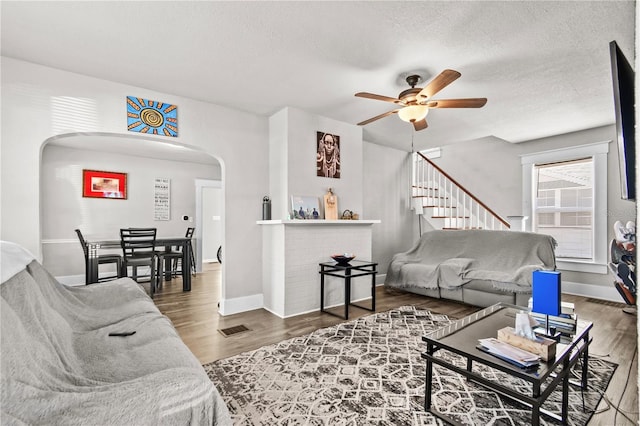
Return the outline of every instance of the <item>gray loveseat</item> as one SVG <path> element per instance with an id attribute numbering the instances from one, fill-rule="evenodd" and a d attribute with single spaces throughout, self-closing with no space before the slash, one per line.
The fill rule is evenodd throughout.
<path id="1" fill-rule="evenodd" d="M 181 340 L 169 319 L 161 314 L 141 287 L 129 278 L 82 287 L 68 287 L 61 284 L 44 269 L 26 250 L 15 244 L 2 241 L 0 247 L 2 282 L 0 286 L 1 342 L 1 395 L 0 424 L 5 425 L 45 424 L 52 425 L 194 425 L 232 424 L 227 407 L 201 365 Z M 110 332 L 137 332 L 129 336 L 109 336 Z"/>
<path id="2" fill-rule="evenodd" d="M 455 300 L 476 306 L 484 307 L 500 302 L 526 306 L 531 293 L 532 272 L 536 270 L 555 270 L 555 252 L 556 242 L 551 236 L 529 232 L 474 230 L 437 230 L 424 233 L 416 244 L 409 251 L 394 255 L 388 269 L 385 281 L 385 286 L 434 297 Z"/>

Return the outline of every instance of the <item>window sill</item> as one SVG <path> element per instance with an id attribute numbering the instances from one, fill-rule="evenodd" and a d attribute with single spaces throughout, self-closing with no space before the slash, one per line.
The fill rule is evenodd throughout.
<path id="1" fill-rule="evenodd" d="M 556 260 L 556 266 L 558 270 L 564 270 L 569 271 L 590 273 L 601 274 L 608 274 L 608 268 L 606 264 L 584 261 L 564 259 L 565 260 Z"/>

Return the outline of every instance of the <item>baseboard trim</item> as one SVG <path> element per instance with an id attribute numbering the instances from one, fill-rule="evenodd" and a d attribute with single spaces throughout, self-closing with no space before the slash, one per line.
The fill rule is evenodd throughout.
<path id="1" fill-rule="evenodd" d="M 264 307 L 264 300 L 262 294 L 256 294 L 254 295 L 230 299 L 222 299 L 219 303 L 219 315 L 225 316 L 257 309 L 260 309 Z"/>
<path id="2" fill-rule="evenodd" d="M 604 286 L 587 284 L 572 282 L 562 281 L 561 286 L 563 293 L 599 299 L 616 302 L 624 303 L 624 301 L 613 285 L 606 287 Z"/>
<path id="3" fill-rule="evenodd" d="M 311 313 L 317 313 L 320 311 L 319 307 L 317 308 L 301 312 L 294 313 L 287 315 L 283 316 L 265 307 L 262 309 L 264 309 L 280 318 L 285 319 Z M 338 303 L 328 306 L 323 307 L 326 309 L 341 307 L 344 308 L 344 302 Z M 352 303 L 359 303 L 363 301 L 370 301 L 372 296 L 368 296 L 360 299 L 352 300 Z"/>
<path id="4" fill-rule="evenodd" d="M 268 308 L 263 306 L 262 309 L 263 309 L 276 316 L 279 318 L 285 319 L 283 318 L 286 318 L 282 316 L 276 312 Z"/>

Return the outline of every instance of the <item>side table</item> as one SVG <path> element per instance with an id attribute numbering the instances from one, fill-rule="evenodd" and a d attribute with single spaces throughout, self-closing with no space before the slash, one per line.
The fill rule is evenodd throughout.
<path id="1" fill-rule="evenodd" d="M 348 320 L 349 312 L 349 304 L 370 311 L 375 311 L 375 278 L 377 271 L 377 262 L 363 261 L 357 260 L 353 260 L 348 264 L 339 264 L 336 262 L 325 262 L 319 263 L 320 269 L 319 273 L 321 280 L 321 302 L 320 311 Z M 324 309 L 324 298 L 325 276 L 332 276 L 344 279 L 345 294 L 344 305 L 345 312 L 344 317 Z M 351 279 L 357 277 L 366 276 L 371 275 L 371 298 L 372 296 L 371 309 L 351 302 Z"/>

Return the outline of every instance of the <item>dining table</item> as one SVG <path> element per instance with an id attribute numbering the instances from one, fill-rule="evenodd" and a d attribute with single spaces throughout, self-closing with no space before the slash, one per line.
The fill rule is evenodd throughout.
<path id="1" fill-rule="evenodd" d="M 156 238 L 155 243 L 158 247 L 164 247 L 168 251 L 174 246 L 180 246 L 182 249 L 182 272 L 183 291 L 191 291 L 191 278 L 190 267 L 193 254 L 191 248 L 191 238 L 183 236 L 179 237 L 162 237 Z M 98 283 L 98 257 L 100 250 L 111 249 L 121 249 L 121 242 L 119 239 L 115 240 L 109 239 L 102 240 L 89 237 L 86 241 L 88 252 L 86 263 L 87 278 L 88 280 L 87 284 Z M 170 259 L 165 259 L 164 276 L 166 281 L 171 279 Z"/>

